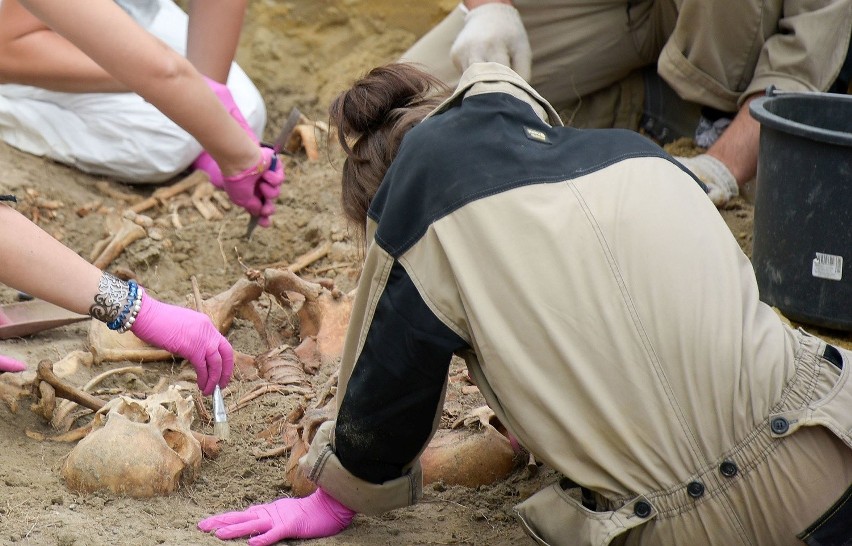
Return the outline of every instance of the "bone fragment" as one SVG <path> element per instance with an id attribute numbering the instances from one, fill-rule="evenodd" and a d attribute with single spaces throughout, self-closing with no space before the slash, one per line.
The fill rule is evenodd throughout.
<path id="1" fill-rule="evenodd" d="M 52 417 L 56 408 L 56 398 L 55 389 L 48 383 L 44 381 L 40 381 L 38 384 L 38 389 L 39 393 L 38 402 L 31 406 L 32 411 L 42 416 L 45 420 L 49 421 Z"/>
<path id="2" fill-rule="evenodd" d="M 203 171 L 197 170 L 182 180 L 170 186 L 164 187 L 154 191 L 151 197 L 145 199 L 137 203 L 130 208 L 133 212 L 142 212 L 158 205 L 173 197 L 191 189 L 196 186 L 205 182 L 209 182 L 209 176 Z"/>
<path id="3" fill-rule="evenodd" d="M 79 405 L 64 398 L 57 404 L 56 409 L 49 421 L 53 429 L 66 432 L 70 430 L 77 418 L 90 413 L 87 409 L 81 410 Z"/>
<path id="4" fill-rule="evenodd" d="M 99 181 L 95 185 L 98 190 L 105 195 L 111 198 L 128 203 L 134 203 L 139 202 L 141 198 L 137 195 L 131 193 L 125 192 L 113 187 L 109 182 L 103 181 Z"/>
<path id="5" fill-rule="evenodd" d="M 0 381 L 0 400 L 6 403 L 12 413 L 17 413 L 18 407 L 18 401 L 29 393 L 21 387 Z"/>
<path id="6" fill-rule="evenodd" d="M 38 432 L 26 429 L 25 434 L 29 437 L 36 440 L 43 441 L 47 440 L 61 442 L 75 442 L 85 437 L 92 429 L 92 425 L 91 423 L 66 432 L 52 436 L 48 436 Z"/>
<path id="7" fill-rule="evenodd" d="M 277 393 L 285 395 L 294 394 L 298 394 L 305 396 L 311 392 L 309 388 L 290 385 L 283 385 L 270 383 L 266 383 L 257 387 L 242 397 L 238 401 L 227 408 L 229 414 L 239 410 L 248 405 L 253 400 L 268 393 Z"/>
<path id="8" fill-rule="evenodd" d="M 234 376 L 238 379 L 248 381 L 259 379 L 259 374 L 256 366 L 255 365 L 255 357 L 234 350 Z"/>
<path id="9" fill-rule="evenodd" d="M 274 331 L 266 327 L 264 321 L 253 304 L 250 302 L 237 309 L 237 317 L 250 321 L 267 346 L 267 348 L 271 348 L 281 344 L 280 336 Z"/>
<path id="10" fill-rule="evenodd" d="M 113 235 L 110 235 L 96 242 L 93 247 L 89 257 L 89 261 L 92 262 L 96 259 L 101 255 L 108 244 L 112 241 L 114 237 Z"/>
<path id="11" fill-rule="evenodd" d="M 122 218 L 132 221 L 137 224 L 147 229 L 148 229 L 154 226 L 154 220 L 149 216 L 141 214 L 131 210 L 127 210 L 122 213 Z"/>
<path id="12" fill-rule="evenodd" d="M 96 411 L 102 407 L 106 402 L 70 385 L 56 376 L 53 370 L 53 363 L 48 360 L 43 360 L 38 364 L 37 375 L 38 379 L 47 383 L 53 387 L 57 396 L 75 402 L 84 407 Z"/>
<path id="13" fill-rule="evenodd" d="M 210 220 L 223 218 L 222 214 L 211 201 L 211 197 L 215 192 L 215 187 L 211 184 L 197 185 L 191 195 L 192 204 L 205 220 Z"/>
<path id="14" fill-rule="evenodd" d="M 300 360 L 289 345 L 283 344 L 260 355 L 254 361 L 261 377 L 274 384 L 281 385 L 305 385 L 310 383 Z"/>
<path id="15" fill-rule="evenodd" d="M 91 391 L 95 387 L 110 376 L 122 373 L 132 373 L 140 375 L 144 373 L 144 369 L 140 366 L 127 366 L 125 367 L 115 368 L 102 373 L 89 380 L 84 386 L 82 390 L 85 392 Z M 54 364 L 54 371 L 56 367 L 56 364 Z"/>
<path id="16" fill-rule="evenodd" d="M 442 482 L 449 485 L 460 485 L 473 488 L 494 483 L 509 476 L 517 466 L 519 461 L 507 438 L 489 425 L 485 425 L 479 430 L 461 429 L 453 430 L 439 429 L 422 454 L 420 460 L 423 471 L 423 484 Z"/>
<path id="17" fill-rule="evenodd" d="M 318 246 L 294 260 L 293 262 L 275 262 L 260 266 L 259 269 L 264 270 L 270 268 L 279 268 L 286 269 L 294 273 L 298 273 L 305 268 L 327 256 L 331 249 L 333 244 L 330 240 Z"/>
<path id="18" fill-rule="evenodd" d="M 60 377 L 67 377 L 77 372 L 81 366 L 90 367 L 94 364 L 94 356 L 89 351 L 75 350 L 68 354 L 60 360 L 53 364 L 53 370 L 56 375 Z"/>
<path id="19" fill-rule="evenodd" d="M 263 293 L 263 289 L 259 283 L 243 278 L 237 281 L 230 289 L 204 301 L 203 306 L 204 313 L 208 315 L 217 329 L 223 334 L 228 331 L 239 308 L 257 299 Z"/>
<path id="20" fill-rule="evenodd" d="M 253 456 L 258 459 L 271 458 L 281 456 L 287 453 L 291 448 L 291 446 L 283 445 L 264 451 L 255 449 L 251 452 Z"/>
<path id="21" fill-rule="evenodd" d="M 169 360 L 173 358 L 170 352 L 165 350 L 154 347 L 144 342 L 138 338 L 130 331 L 121 334 L 108 328 L 105 324 L 99 321 L 91 321 L 89 333 L 89 349 L 93 356 L 95 365 L 105 362 L 116 362 L 127 361 L 143 363 Z"/>
<path id="22" fill-rule="evenodd" d="M 277 299 L 282 306 L 287 307 L 286 292 L 295 292 L 305 296 L 305 303 L 299 313 L 300 317 L 300 336 L 303 338 L 310 335 L 315 335 L 319 330 L 319 326 L 322 320 L 321 313 L 317 300 L 324 289 L 320 284 L 308 282 L 301 278 L 291 270 L 271 269 L 264 270 L 264 290 Z"/>
<path id="23" fill-rule="evenodd" d="M 319 157 L 319 153 L 315 131 L 317 131 L 313 125 L 303 123 L 298 125 L 294 128 L 293 132 L 283 148 L 291 153 L 295 153 L 300 149 L 304 149 L 307 157 L 311 161 L 316 161 Z"/>
<path id="24" fill-rule="evenodd" d="M 131 244 L 147 235 L 145 228 L 130 220 L 122 219 L 120 227 L 113 237 L 98 256 L 92 263 L 100 269 L 104 269 L 108 266 Z"/>

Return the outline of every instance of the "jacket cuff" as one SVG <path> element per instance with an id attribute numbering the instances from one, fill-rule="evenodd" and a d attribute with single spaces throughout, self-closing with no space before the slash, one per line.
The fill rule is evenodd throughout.
<path id="1" fill-rule="evenodd" d="M 355 476 L 344 468 L 334 452 L 333 439 L 335 421 L 327 421 L 318 429 L 307 454 L 300 458 L 299 464 L 306 476 L 341 503 L 360 514 L 377 515 L 390 510 L 415 504 L 422 497 L 422 473 L 419 461 L 403 476 L 380 484 L 370 483 Z"/>

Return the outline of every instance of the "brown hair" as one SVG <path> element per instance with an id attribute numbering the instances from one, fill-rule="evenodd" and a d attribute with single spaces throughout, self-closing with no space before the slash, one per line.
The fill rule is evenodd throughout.
<path id="1" fill-rule="evenodd" d="M 342 180 L 342 207 L 347 218 L 357 226 L 360 234 L 364 234 L 369 206 L 397 152 L 404 135 L 438 105 L 448 94 L 446 86 L 434 77 L 410 64 L 393 63 L 373 69 L 334 99 L 329 109 L 330 125 L 337 130 L 338 139 L 347 157 L 343 165 Z"/>

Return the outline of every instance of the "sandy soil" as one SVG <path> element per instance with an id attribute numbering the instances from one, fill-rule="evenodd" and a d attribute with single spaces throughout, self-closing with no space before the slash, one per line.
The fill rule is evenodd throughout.
<path id="1" fill-rule="evenodd" d="M 0 544 L 79 545 L 222 544 L 195 529 L 196 521 L 210 514 L 271 500 L 292 493 L 284 471 L 287 457 L 256 458 L 253 451 L 271 449 L 282 443 L 279 437 L 264 438 L 261 433 L 298 403 L 292 395 L 271 393 L 230 415 L 231 438 L 217 459 L 204 461 L 198 480 L 170 496 L 140 501 L 102 493 L 83 495 L 68 490 L 58 470 L 74 444 L 33 439 L 34 433 L 50 436 L 57 432 L 30 408 L 32 398 L 21 398 L 16 411 L 0 403 Z M 205 220 L 190 205 L 173 214 L 166 205 L 147 211 L 165 236 L 158 241 L 148 237 L 132 244 L 111 266 L 133 273 L 158 299 L 191 306 L 191 276 L 196 276 L 205 299 L 226 290 L 250 268 L 290 262 L 317 247 L 332 241 L 330 254 L 300 272 L 305 279 L 329 278 L 344 292 L 356 286 L 359 251 L 339 212 L 337 183 L 340 156 L 322 146 L 322 160 L 310 163 L 303 155 L 287 159 L 287 180 L 272 229 L 258 229 L 250 242 L 243 238 L 248 216 L 232 208 L 220 220 Z M 266 139 L 271 139 L 293 105 L 312 119 L 324 120 L 327 103 L 343 86 L 372 66 L 392 60 L 451 7 L 455 1 L 295 0 L 252 2 L 238 61 L 255 80 L 268 101 L 269 117 Z M 510 508 L 554 478 L 544 466 L 532 475 L 522 466 L 504 481 L 475 489 L 443 485 L 427 486 L 423 503 L 379 517 L 360 517 L 340 536 L 311 542 L 315 544 L 515 544 L 527 542 Z M 96 242 L 108 235 L 104 219 L 152 192 L 93 177 L 22 153 L 0 143 L 0 162 L 4 167 L 0 189 L 23 197 L 19 209 L 88 260 Z M 73 350 L 86 350 L 89 326 L 86 322 L 0 343 L 0 352 L 29 362 L 32 371 L 41 359 L 57 361 Z M 181 382 L 181 362 L 146 363 L 144 373 L 118 375 L 96 392 L 105 398 L 120 392 L 146 394 L 162 377 Z M 751 250 L 752 206 L 743 198 L 721 213 L 746 252 Z M 237 350 L 252 356 L 268 348 L 249 320 L 237 319 L 228 336 Z M 451 383 L 444 421 L 450 423 L 484 402 L 477 393 L 463 392 L 464 381 Z M 285 337 L 293 335 L 293 316 L 264 295 L 256 304 L 269 325 Z M 80 369 L 67 379 L 79 386 L 103 370 L 133 364 L 120 362 Z M 230 404 L 251 389 L 255 382 L 235 380 L 225 395 Z M 15 301 L 16 291 L 0 286 L 0 304 Z M 327 364 L 311 381 L 319 387 L 334 369 Z M 209 434 L 213 425 L 199 420 L 193 428 Z"/>

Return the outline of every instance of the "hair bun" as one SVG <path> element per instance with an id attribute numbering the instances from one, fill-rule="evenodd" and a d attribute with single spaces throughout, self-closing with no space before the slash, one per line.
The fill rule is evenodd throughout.
<path id="1" fill-rule="evenodd" d="M 435 78 L 410 64 L 402 63 L 394 63 L 374 68 L 354 84 L 351 88 L 339 95 L 331 105 L 331 117 L 338 121 L 339 129 L 351 136 L 371 132 L 386 122 L 394 111 L 412 106 L 420 102 L 435 89 L 443 86 Z"/>

